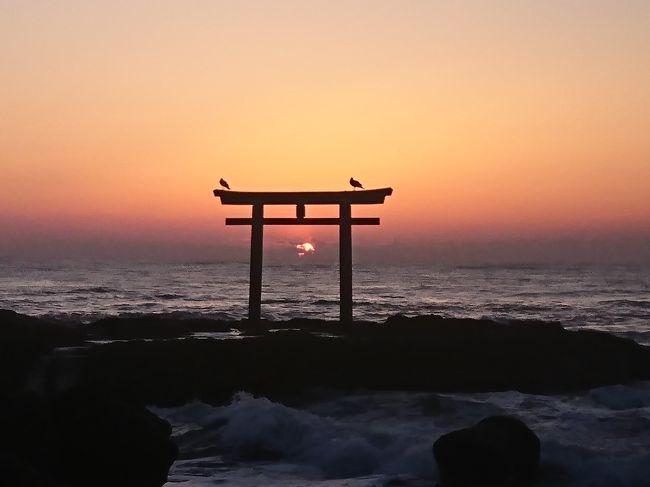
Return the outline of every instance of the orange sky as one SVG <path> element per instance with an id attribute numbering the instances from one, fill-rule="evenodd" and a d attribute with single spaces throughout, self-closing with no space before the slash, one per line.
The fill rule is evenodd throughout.
<path id="1" fill-rule="evenodd" d="M 382 216 L 382 226 L 354 230 L 360 242 L 369 244 L 402 241 L 432 243 L 442 240 L 647 232 L 650 223 L 650 1 L 487 2 L 381 1 L 296 1 L 86 2 L 5 2 L 0 3 L 0 222 L 12 239 L 2 250 L 34 237 L 118 238 L 124 240 L 167 240 L 173 235 L 191 242 L 247 242 L 248 230 L 223 227 L 223 216 L 241 214 L 241 209 L 222 208 L 210 193 L 222 176 L 238 190 L 346 189 L 351 175 L 370 187 L 392 186 L 396 191 L 383 207 L 363 208 L 358 215 Z M 331 229 L 291 227 L 270 230 L 267 243 L 315 238 L 335 242 Z"/>

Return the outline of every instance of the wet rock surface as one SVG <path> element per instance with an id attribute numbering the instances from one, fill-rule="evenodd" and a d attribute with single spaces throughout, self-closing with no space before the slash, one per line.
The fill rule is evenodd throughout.
<path id="1" fill-rule="evenodd" d="M 528 484 L 534 480 L 538 473 L 540 454 L 540 440 L 521 420 L 511 416 L 491 416 L 470 427 L 448 433 L 440 437 L 433 445 L 433 454 L 439 469 L 441 487 L 467 487 L 474 486 L 515 487 Z"/>
<path id="2" fill-rule="evenodd" d="M 650 379 L 650 349 L 630 340 L 591 330 L 567 331 L 557 323 L 516 321 L 505 324 L 488 320 L 446 319 L 435 316 L 406 317 L 395 316 L 382 323 L 361 322 L 348 325 L 318 320 L 295 319 L 284 322 L 251 323 L 161 318 L 156 316 L 127 319 L 110 318 L 86 325 L 61 324 L 4 312 L 0 314 L 0 348 L 4 350 L 2 380 L 4 392 L 16 392 L 30 386 L 42 389 L 65 372 L 71 376 L 59 388 L 82 385 L 105 388 L 145 404 L 179 405 L 196 398 L 215 404 L 225 401 L 240 389 L 274 398 L 300 395 L 312 388 L 468 392 L 514 390 L 530 393 L 557 393 Z M 208 336 L 236 332 L 237 339 L 198 339 L 196 333 Z M 65 347 L 76 347 L 72 355 Z"/>

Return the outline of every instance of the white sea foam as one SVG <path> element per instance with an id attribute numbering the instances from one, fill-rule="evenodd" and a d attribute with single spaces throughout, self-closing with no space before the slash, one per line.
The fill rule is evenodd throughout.
<path id="1" fill-rule="evenodd" d="M 257 461 L 272 458 L 310 468 L 313 476 L 319 479 L 338 478 L 351 478 L 369 475 L 406 473 L 429 478 L 433 477 L 433 466 L 430 460 L 430 433 L 415 435 L 413 431 L 388 423 L 384 425 L 353 421 L 348 418 L 338 418 L 320 415 L 310 411 L 292 408 L 261 398 L 256 398 L 243 393 L 236 396 L 230 405 L 218 408 L 210 408 L 198 402 L 176 410 L 162 413 L 176 425 L 181 433 L 176 436 L 187 456 L 204 452 L 211 444 L 226 462 Z"/>
<path id="2" fill-rule="evenodd" d="M 638 384 L 636 385 L 618 385 L 594 389 L 590 392 L 589 396 L 595 403 L 600 404 L 604 407 L 614 410 L 645 408 L 650 406 L 650 389 Z"/>
<path id="3" fill-rule="evenodd" d="M 181 448 L 183 459 L 173 468 L 172 479 L 190 487 L 222 485 L 317 486 L 358 486 L 383 485 L 398 478 L 405 485 L 433 485 L 437 475 L 431 451 L 434 440 L 445 432 L 470 425 L 490 414 L 515 414 L 522 418 L 540 437 L 542 444 L 542 476 L 539 486 L 648 487 L 650 459 L 650 382 L 635 385 L 603 387 L 579 395 L 541 396 L 514 392 L 471 394 L 385 393 L 360 393 L 348 396 L 329 394 L 303 408 L 293 408 L 245 393 L 237 394 L 229 405 L 216 408 L 196 401 L 180 408 L 155 410 L 174 424 L 175 436 Z"/>

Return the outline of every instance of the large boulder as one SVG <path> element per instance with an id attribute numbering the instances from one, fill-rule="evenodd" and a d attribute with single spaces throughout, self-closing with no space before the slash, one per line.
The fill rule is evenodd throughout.
<path id="1" fill-rule="evenodd" d="M 167 480 L 168 472 L 177 455 L 177 448 L 170 438 L 171 430 L 170 424 L 159 418 L 142 406 L 119 399 L 105 392 L 74 390 L 49 400 L 41 399 L 35 396 L 8 398 L 0 401 L 0 428 L 4 434 L 4 445 L 0 450 L 0 478 L 7 475 L 17 476 L 22 471 L 31 472 L 48 486 L 85 487 L 91 485 L 97 487 L 161 487 Z"/>
<path id="2" fill-rule="evenodd" d="M 64 487 L 51 482 L 45 483 L 38 471 L 29 462 L 13 453 L 0 448 L 0 478 L 3 485 L 14 487 Z"/>
<path id="3" fill-rule="evenodd" d="M 52 409 L 55 437 L 51 439 L 57 447 L 51 466 L 58 476 L 74 487 L 93 485 L 99 487 L 119 486 L 124 487 L 161 487 L 167 480 L 168 472 L 177 455 L 177 448 L 170 439 L 171 429 L 170 425 L 143 407 L 133 405 L 100 393 L 73 392 L 64 395 L 54 402 Z"/>
<path id="4" fill-rule="evenodd" d="M 433 445 L 433 453 L 439 469 L 440 482 L 443 487 L 487 486 L 512 487 L 522 485 L 534 479 L 538 470 L 540 454 L 540 442 L 537 436 L 519 419 L 509 416 L 491 416 L 471 427 L 451 432 L 440 437 Z"/>

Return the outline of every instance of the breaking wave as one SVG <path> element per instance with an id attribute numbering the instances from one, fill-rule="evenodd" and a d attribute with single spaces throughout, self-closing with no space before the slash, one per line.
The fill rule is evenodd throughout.
<path id="1" fill-rule="evenodd" d="M 486 416 L 496 414 L 513 414 L 522 418 L 540 437 L 542 444 L 541 477 L 538 485 L 546 487 L 555 486 L 638 487 L 647 486 L 647 467 L 650 463 L 650 382 L 624 386 L 620 385 L 598 388 L 581 395 L 543 396 L 513 392 L 470 394 L 396 393 L 360 393 L 349 395 L 326 393 L 307 405 L 296 408 L 241 392 L 227 406 L 215 407 L 199 402 L 172 409 L 157 409 L 156 413 L 172 422 L 184 461 L 177 464 L 172 473 L 172 479 L 189 481 L 189 486 L 200 485 L 197 479 L 211 479 L 206 485 L 229 483 L 245 483 L 242 478 L 254 470 L 258 485 L 341 485 L 327 479 L 345 479 L 346 485 L 388 485 L 399 480 L 400 485 L 421 485 L 422 481 L 432 482 L 438 477 L 431 450 L 432 444 L 443 433 L 473 424 Z"/>

